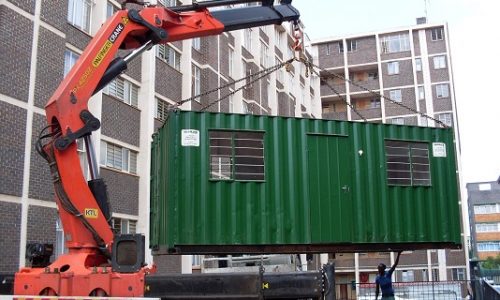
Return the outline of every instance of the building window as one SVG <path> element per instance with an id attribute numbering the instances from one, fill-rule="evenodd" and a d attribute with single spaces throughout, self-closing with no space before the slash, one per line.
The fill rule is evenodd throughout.
<path id="1" fill-rule="evenodd" d="M 435 28 L 431 29 L 431 40 L 434 41 L 443 40 L 444 35 L 444 31 L 442 27 L 440 28 Z"/>
<path id="2" fill-rule="evenodd" d="M 280 48 L 282 47 L 284 38 L 284 32 L 279 30 L 276 27 L 275 32 L 275 42 L 277 47 Z M 327 45 L 327 52 L 328 50 L 328 43 Z M 329 55 L 328 51 L 327 54 L 328 55 Z"/>
<path id="3" fill-rule="evenodd" d="M 282 84 L 284 84 L 284 73 L 283 69 L 285 68 L 279 68 L 277 72 L 276 79 Z M 277 57 L 275 57 L 275 65 L 281 64 L 283 62 Z"/>
<path id="4" fill-rule="evenodd" d="M 452 280 L 455 281 L 466 280 L 465 272 L 466 272 L 465 268 L 453 268 L 452 271 Z"/>
<path id="5" fill-rule="evenodd" d="M 331 43 L 327 43 L 326 46 L 326 55 L 331 55 L 333 52 L 333 46 L 335 46 Z"/>
<path id="6" fill-rule="evenodd" d="M 437 98 L 445 98 L 449 97 L 449 91 L 448 84 L 439 84 L 435 86 L 436 90 L 436 94 Z"/>
<path id="7" fill-rule="evenodd" d="M 117 7 L 115 5 L 108 1 L 107 3 L 106 12 L 106 18 L 109 18 L 117 12 Z"/>
<path id="8" fill-rule="evenodd" d="M 231 78 L 232 77 L 236 74 L 234 74 L 235 61 L 234 59 L 235 53 L 233 48 L 228 48 L 228 64 L 229 62 L 228 70 L 228 74 Z"/>
<path id="9" fill-rule="evenodd" d="M 209 131 L 210 149 L 210 178 L 218 180 L 232 180 L 255 181 L 263 181 L 265 178 L 264 153 L 264 132 L 258 132 L 219 131 Z"/>
<path id="10" fill-rule="evenodd" d="M 64 77 L 67 75 L 76 62 L 78 60 L 79 56 L 78 54 L 68 49 L 65 50 L 64 59 Z"/>
<path id="11" fill-rule="evenodd" d="M 201 38 L 197 37 L 198 38 L 193 38 L 192 41 L 192 47 L 196 50 L 201 50 Z"/>
<path id="12" fill-rule="evenodd" d="M 474 213 L 477 214 L 488 214 L 499 213 L 500 211 L 499 206 L 496 204 L 485 204 L 483 205 L 474 205 Z"/>
<path id="13" fill-rule="evenodd" d="M 476 232 L 499 232 L 500 224 L 500 223 L 477 223 L 476 226 Z"/>
<path id="14" fill-rule="evenodd" d="M 122 218 L 112 217 L 111 222 L 112 227 L 113 231 L 117 234 L 132 234 L 136 233 L 136 227 L 137 221 L 135 220 L 126 219 Z"/>
<path id="15" fill-rule="evenodd" d="M 244 33 L 244 39 L 243 44 L 246 49 L 251 52 L 252 50 L 252 29 L 248 28 L 243 31 Z"/>
<path id="16" fill-rule="evenodd" d="M 406 32 L 405 34 L 399 34 L 395 35 L 385 36 L 381 38 L 381 49 L 382 53 L 395 53 L 399 52 L 410 51 L 410 47 L 409 36 Z"/>
<path id="17" fill-rule="evenodd" d="M 399 73 L 399 62 L 395 61 L 397 62 L 388 62 L 387 65 L 388 75 L 400 74 Z"/>
<path id="18" fill-rule="evenodd" d="M 56 258 L 63 254 L 67 253 L 69 251 L 68 250 L 65 246 L 65 238 L 64 231 L 60 217 L 57 217 L 56 222 L 56 238 L 55 245 L 54 254 Z"/>
<path id="19" fill-rule="evenodd" d="M 393 90 L 389 91 L 389 98 L 394 101 L 397 102 L 402 102 L 402 94 L 400 89 L 396 89 L 398 90 Z"/>
<path id="20" fill-rule="evenodd" d="M 347 40 L 347 51 L 349 52 L 353 52 L 357 51 L 357 40 Z"/>
<path id="21" fill-rule="evenodd" d="M 260 63 L 262 67 L 267 68 L 269 65 L 269 50 L 267 45 L 262 42 L 261 43 L 261 48 L 260 59 Z"/>
<path id="22" fill-rule="evenodd" d="M 391 120 L 391 124 L 399 125 L 403 125 L 405 124 L 404 119 L 403 117 L 395 117 L 397 118 L 392 118 Z"/>
<path id="23" fill-rule="evenodd" d="M 430 186 L 431 184 L 429 152 L 429 147 L 427 143 L 385 140 L 385 145 L 387 165 L 387 177 L 389 185 L 416 186 Z"/>
<path id="24" fill-rule="evenodd" d="M 421 116 L 420 119 L 420 126 L 427 127 L 428 125 L 428 118 L 426 117 Z"/>
<path id="25" fill-rule="evenodd" d="M 417 72 L 421 72 L 422 70 L 422 62 L 421 58 L 416 58 L 415 61 L 416 70 Z"/>
<path id="26" fill-rule="evenodd" d="M 444 56 L 435 56 L 434 58 L 433 56 L 434 68 L 435 69 L 442 69 L 446 68 L 446 57 Z"/>
<path id="27" fill-rule="evenodd" d="M 110 143 L 101 140 L 100 164 L 104 166 L 133 174 L 137 174 L 137 157 L 138 153 L 132 150 Z"/>
<path id="28" fill-rule="evenodd" d="M 109 95 L 117 98 L 125 103 L 134 107 L 138 107 L 138 87 L 126 80 L 121 78 L 115 78 L 105 87 L 104 92 Z"/>
<path id="29" fill-rule="evenodd" d="M 88 0 L 69 0 L 68 5 L 68 14 L 67 21 L 72 25 L 78 28 L 87 33 L 90 33 L 91 10 L 92 6 L 92 1 Z"/>
<path id="30" fill-rule="evenodd" d="M 375 98 L 377 99 L 371 99 L 370 102 L 370 108 L 374 109 L 375 108 L 380 108 L 381 106 L 381 102 L 380 98 Z"/>
<path id="31" fill-rule="evenodd" d="M 418 89 L 418 100 L 424 100 L 425 98 L 425 90 L 424 86 L 419 86 Z"/>
<path id="32" fill-rule="evenodd" d="M 477 247 L 479 252 L 500 251 L 500 241 L 491 241 L 487 242 L 479 242 L 477 243 Z"/>
<path id="33" fill-rule="evenodd" d="M 170 46 L 161 44 L 163 45 L 157 45 L 157 49 L 156 56 L 169 65 L 179 71 L 180 71 L 180 67 L 181 55 L 180 53 Z"/>
<path id="34" fill-rule="evenodd" d="M 234 94 L 231 92 L 235 92 L 232 90 L 230 90 L 230 95 L 228 96 L 229 108 L 229 113 L 233 113 L 234 111 Z"/>
<path id="35" fill-rule="evenodd" d="M 170 103 L 164 100 L 157 98 L 156 99 L 156 109 L 155 118 L 156 118 L 161 121 L 165 121 L 168 115 L 170 104 Z"/>
<path id="36" fill-rule="evenodd" d="M 442 113 L 437 115 L 439 121 L 440 121 L 446 125 L 447 126 L 452 127 L 453 125 L 453 121 L 452 114 L 450 113 Z"/>
<path id="37" fill-rule="evenodd" d="M 201 93 L 201 69 L 195 65 L 193 63 L 192 68 L 192 96 L 199 96 Z M 196 97 L 196 99 L 195 100 L 199 102 L 201 101 L 200 97 Z"/>
<path id="38" fill-rule="evenodd" d="M 401 273 L 401 281 L 404 282 L 413 282 L 414 280 L 414 271 L 412 270 L 402 270 Z"/>
<path id="39" fill-rule="evenodd" d="M 171 7 L 181 5 L 181 4 L 182 3 L 177 0 L 158 0 L 159 3 L 166 7 Z"/>
<path id="40" fill-rule="evenodd" d="M 82 173 L 87 180 L 88 178 L 89 172 L 89 167 L 88 165 L 86 152 L 85 143 L 83 138 L 81 138 L 76 140 L 77 144 L 77 150 L 80 162 L 81 170 L 82 168 Z"/>
<path id="41" fill-rule="evenodd" d="M 338 44 L 339 49 L 339 53 L 343 53 L 344 51 L 344 46 L 343 41 L 339 41 Z"/>

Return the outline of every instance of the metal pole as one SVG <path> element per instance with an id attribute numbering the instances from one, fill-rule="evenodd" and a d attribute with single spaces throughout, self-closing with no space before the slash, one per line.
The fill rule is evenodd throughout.
<path id="1" fill-rule="evenodd" d="M 181 12 L 192 11 L 198 9 L 223 6 L 243 4 L 260 2 L 264 5 L 272 5 L 274 1 L 266 0 L 259 0 L 261 1 L 255 0 L 215 0 L 213 1 L 208 1 L 196 2 L 191 5 L 187 5 L 168 7 L 168 9 L 177 12 Z"/>
<path id="2" fill-rule="evenodd" d="M 335 271 L 335 267 L 334 263 L 328 263 L 323 266 L 324 278 L 323 289 L 324 287 L 324 300 L 336 300 Z"/>
<path id="3" fill-rule="evenodd" d="M 100 178 L 99 177 L 99 171 L 96 160 L 96 156 L 94 148 L 92 144 L 91 134 L 84 137 L 84 138 L 86 150 L 86 154 L 88 162 L 90 174 L 92 180 Z"/>

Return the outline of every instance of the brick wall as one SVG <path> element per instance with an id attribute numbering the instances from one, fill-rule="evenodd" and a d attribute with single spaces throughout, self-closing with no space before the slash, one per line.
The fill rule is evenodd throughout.
<path id="1" fill-rule="evenodd" d="M 106 183 L 112 212 L 134 215 L 138 215 L 138 201 L 139 181 L 139 177 L 124 173 L 115 171 L 105 168 L 101 168 L 100 173 Z"/>
<path id="2" fill-rule="evenodd" d="M 138 57 L 134 59 L 127 65 L 127 71 L 126 69 L 125 74 L 129 76 L 138 81 L 141 81 L 142 76 L 141 72 L 142 64 L 142 60 Z M 120 50 L 117 55 L 117 56 L 122 57 L 126 56 L 127 54 L 131 52 L 131 51 Z"/>
<path id="3" fill-rule="evenodd" d="M 357 39 L 357 50 L 353 52 L 347 52 L 348 60 L 348 64 L 351 65 L 360 64 L 364 63 L 377 62 L 376 40 L 374 35 L 369 37 L 365 37 Z"/>
<path id="4" fill-rule="evenodd" d="M 426 31 L 426 35 L 428 52 L 429 54 L 442 53 L 446 52 L 446 44 L 444 35 L 446 34 L 444 31 L 443 35 L 443 39 L 442 40 L 432 41 L 431 36 L 432 29 L 427 29 Z"/>
<path id="5" fill-rule="evenodd" d="M 0 69 L 2 73 L 2 80 L 0 80 L 0 93 L 20 100 L 26 102 L 28 101 L 31 56 L 32 44 L 33 23 L 29 20 L 9 9 L 5 6 L 0 6 Z"/>
<path id="6" fill-rule="evenodd" d="M 64 63 L 65 40 L 59 36 L 40 26 L 40 32 L 38 46 L 37 67 L 37 71 L 35 89 L 35 97 L 34 102 L 36 106 L 43 108 L 56 89 L 63 79 Z"/>
<path id="7" fill-rule="evenodd" d="M 2 259 L 0 259 L 0 272 L 7 273 L 12 273 L 18 271 L 19 265 L 19 249 L 20 241 L 21 219 L 21 204 L 10 203 L 4 202 L 0 202 L 0 232 L 3 232 L 0 236 L 0 245 L 2 245 Z"/>
<path id="8" fill-rule="evenodd" d="M 55 250 L 56 242 L 56 223 L 58 215 L 56 208 L 50 208 L 30 205 L 28 210 L 27 233 L 27 243 L 35 242 L 40 243 L 45 243 L 52 244 Z"/>
<path id="9" fill-rule="evenodd" d="M 64 25 L 67 24 L 68 1 L 61 2 L 60 5 L 54 5 L 53 0 L 42 0 L 41 13 L 40 18 L 44 21 L 62 31 L 64 31 Z"/>
<path id="10" fill-rule="evenodd" d="M 410 114 L 414 113 L 388 100 L 384 100 L 385 104 L 386 116 L 395 116 L 405 114 Z M 411 108 L 416 109 L 416 103 L 415 92 L 413 88 L 407 88 L 401 89 L 402 99 L 402 104 Z M 390 94 L 389 91 L 385 91 L 384 94 L 385 97 L 389 98 Z"/>
<path id="11" fill-rule="evenodd" d="M 429 60 L 429 65 L 431 80 L 432 82 L 436 82 L 449 81 L 449 80 L 448 71 L 449 73 L 448 67 L 441 69 L 435 69 L 433 60 L 432 56 Z M 445 56 L 444 56 L 446 61 L 447 57 Z M 447 65 L 447 60 L 446 63 Z"/>
<path id="12" fill-rule="evenodd" d="M 221 35 L 220 38 L 219 48 L 220 54 L 220 73 L 225 76 L 229 78 L 229 49 L 228 45 L 229 43 L 229 39 L 226 35 Z M 237 62 L 233 62 L 234 64 Z"/>
<path id="13" fill-rule="evenodd" d="M 33 128 L 32 137 L 31 156 L 30 173 L 29 196 L 30 198 L 49 201 L 54 201 L 54 188 L 48 164 L 35 150 L 35 144 L 41 129 L 45 127 L 47 123 L 44 116 L 34 113 L 33 120 Z"/>
<path id="14" fill-rule="evenodd" d="M 211 65 L 214 69 L 217 69 L 218 61 L 218 54 L 217 47 L 218 45 L 216 36 L 208 36 L 210 37 L 205 37 L 201 38 L 201 51 L 203 58 L 202 60 L 203 64 L 207 64 Z"/>
<path id="15" fill-rule="evenodd" d="M 107 95 L 103 95 L 102 114 L 102 133 L 107 136 L 117 139 L 135 146 L 139 146 L 140 140 L 140 110 L 122 102 Z"/>
<path id="16" fill-rule="evenodd" d="M 22 196 L 23 172 L 25 143 L 26 121 L 27 115 L 26 110 L 0 101 L 0 114 L 2 117 L 2 124 L 0 128 L 0 143 L 1 147 L 0 156 L 0 167 L 2 171 L 2 176 L 0 176 L 0 193 L 17 196 Z"/>
<path id="17" fill-rule="evenodd" d="M 413 77 L 413 69 L 411 60 L 403 60 L 399 62 L 399 74 L 388 75 L 388 66 L 387 68 L 388 63 L 382 63 L 382 69 L 384 88 L 387 88 L 401 86 L 412 85 L 414 84 Z"/>
<path id="18" fill-rule="evenodd" d="M 34 14 L 35 8 L 35 0 L 9 0 L 9 2 L 22 9 L 32 14 Z"/>
<path id="19" fill-rule="evenodd" d="M 420 46 L 420 42 L 419 35 L 418 31 L 413 31 L 413 35 L 414 51 L 415 56 L 419 56 L 421 55 Z"/>
<path id="20" fill-rule="evenodd" d="M 182 89 L 180 88 L 182 85 L 182 74 L 178 71 L 168 65 L 168 64 L 157 58 L 156 61 L 156 67 L 155 90 L 156 92 L 166 97 L 175 101 L 180 101 L 182 96 Z"/>
<path id="21" fill-rule="evenodd" d="M 219 86 L 218 79 L 218 75 L 211 69 L 206 68 L 201 70 L 201 93 L 211 90 Z M 213 103 L 219 99 L 217 91 L 201 97 L 201 104 L 204 106 Z M 214 104 L 206 110 L 214 112 L 218 111 L 218 104 Z"/>
<path id="22" fill-rule="evenodd" d="M 333 41 L 328 43 L 320 44 L 318 45 L 319 65 L 323 68 L 344 67 L 344 54 L 339 52 L 339 43 L 342 43 L 342 40 L 338 41 Z M 329 44 L 331 48 L 329 56 L 327 54 L 327 48 Z"/>

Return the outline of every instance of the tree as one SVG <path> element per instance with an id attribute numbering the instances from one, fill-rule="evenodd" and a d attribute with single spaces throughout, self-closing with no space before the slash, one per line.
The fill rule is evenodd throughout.
<path id="1" fill-rule="evenodd" d="M 500 254 L 495 257 L 489 256 L 486 260 L 482 262 L 481 266 L 485 269 L 500 269 Z"/>

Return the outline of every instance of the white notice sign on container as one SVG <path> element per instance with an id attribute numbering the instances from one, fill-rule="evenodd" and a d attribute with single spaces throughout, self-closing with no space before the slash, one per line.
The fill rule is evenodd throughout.
<path id="1" fill-rule="evenodd" d="M 433 157 L 447 157 L 446 149 L 446 145 L 445 143 L 435 142 L 432 144 L 433 148 Z"/>
<path id="2" fill-rule="evenodd" d="M 181 132 L 181 146 L 186 147 L 199 147 L 200 143 L 200 135 L 199 130 L 189 129 L 183 129 Z"/>

